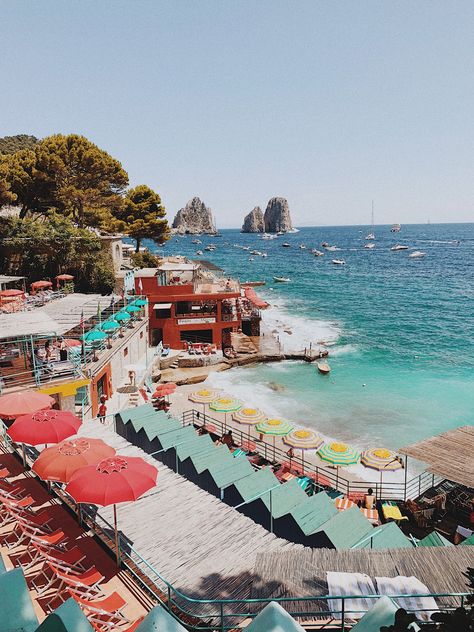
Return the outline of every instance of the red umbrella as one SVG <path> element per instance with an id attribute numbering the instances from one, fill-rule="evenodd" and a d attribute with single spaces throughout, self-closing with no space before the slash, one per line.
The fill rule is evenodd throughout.
<path id="1" fill-rule="evenodd" d="M 14 297 L 21 296 L 25 295 L 23 290 L 15 289 L 5 289 L 7 290 L 0 291 L 0 297 Z"/>
<path id="2" fill-rule="evenodd" d="M 50 409 L 55 402 L 53 398 L 48 395 L 34 391 L 25 390 L 25 391 L 7 394 L 0 397 L 0 418 L 9 420 L 14 419 L 23 415 L 31 414 L 41 410 Z"/>
<path id="3" fill-rule="evenodd" d="M 47 288 L 48 287 L 52 287 L 52 282 L 50 281 L 41 280 L 31 284 L 31 288 L 34 290 Z"/>
<path id="4" fill-rule="evenodd" d="M 172 383 L 168 383 L 164 384 L 160 384 L 156 389 L 154 393 L 153 397 L 163 397 L 171 394 L 175 392 L 177 387 L 176 388 L 176 384 Z"/>
<path id="5" fill-rule="evenodd" d="M 147 491 L 156 485 L 158 470 L 139 457 L 116 456 L 103 459 L 96 465 L 84 467 L 78 470 L 73 474 L 65 491 L 78 503 L 88 503 L 101 506 L 114 505 L 114 522 L 117 565 L 120 561 L 117 522 L 116 503 L 136 500 Z"/>
<path id="6" fill-rule="evenodd" d="M 70 281 L 74 279 L 74 276 L 69 274 L 62 274 L 55 277 L 57 281 Z"/>
<path id="7" fill-rule="evenodd" d="M 44 449 L 36 460 L 32 468 L 35 473 L 44 480 L 68 483 L 75 471 L 83 467 L 96 464 L 105 458 L 115 455 L 115 449 L 108 445 L 101 439 L 78 437 L 77 438 L 69 439 L 62 442 L 49 448 Z"/>
<path id="8" fill-rule="evenodd" d="M 44 410 L 18 417 L 12 425 L 6 432 L 14 442 L 30 445 L 35 445 L 53 443 L 57 443 L 77 433 L 82 421 L 78 418 L 68 411 L 48 410 Z"/>

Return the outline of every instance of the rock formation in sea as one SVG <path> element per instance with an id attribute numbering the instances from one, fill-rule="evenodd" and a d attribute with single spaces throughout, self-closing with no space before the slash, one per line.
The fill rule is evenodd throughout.
<path id="1" fill-rule="evenodd" d="M 195 197 L 187 203 L 186 206 L 178 211 L 174 219 L 172 227 L 175 233 L 182 234 L 216 234 L 217 232 L 213 219 L 211 209 L 207 207 L 198 197 Z"/>
<path id="2" fill-rule="evenodd" d="M 265 227 L 264 222 L 264 218 L 263 213 L 260 207 L 256 206 L 249 214 L 245 216 L 244 221 L 241 232 L 246 233 L 259 233 L 264 232 Z"/>
<path id="3" fill-rule="evenodd" d="M 264 228 L 266 233 L 287 232 L 292 231 L 293 229 L 289 208 L 288 202 L 285 198 L 279 197 L 274 197 L 269 200 L 264 216 Z"/>

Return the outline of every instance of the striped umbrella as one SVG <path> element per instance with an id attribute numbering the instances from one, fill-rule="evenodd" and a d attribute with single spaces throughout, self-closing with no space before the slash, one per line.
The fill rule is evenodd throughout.
<path id="1" fill-rule="evenodd" d="M 395 452 L 384 448 L 374 448 L 364 451 L 362 454 L 361 461 L 364 466 L 381 471 L 392 471 L 400 469 L 404 466 L 399 461 Z"/>
<path id="2" fill-rule="evenodd" d="M 334 442 L 323 445 L 323 447 L 319 449 L 318 456 L 324 461 L 336 466 L 349 466 L 358 463 L 360 459 L 360 453 L 354 448 L 343 443 Z"/>
<path id="3" fill-rule="evenodd" d="M 216 400 L 220 395 L 222 391 L 217 389 L 201 389 L 191 393 L 188 397 L 189 400 L 196 403 L 209 404 Z"/>
<path id="4" fill-rule="evenodd" d="M 300 449 L 303 467 L 303 474 L 304 472 L 304 451 L 312 449 L 317 450 L 323 445 L 324 441 L 321 437 L 312 430 L 304 429 L 298 429 L 291 432 L 283 438 L 283 442 L 293 448 Z"/>
<path id="5" fill-rule="evenodd" d="M 237 411 L 241 409 L 243 405 L 241 401 L 233 397 L 225 395 L 222 395 L 218 398 L 209 404 L 209 408 L 216 412 L 223 413 L 225 417 L 224 429 L 226 429 L 226 425 L 227 413 L 232 413 Z"/>
<path id="6" fill-rule="evenodd" d="M 267 420 L 267 416 L 260 409 L 249 407 L 243 407 L 240 411 L 233 413 L 232 418 L 240 424 L 249 426 L 249 431 L 248 438 L 250 442 L 250 426 L 254 426 L 259 423 L 263 422 Z"/>
<path id="7" fill-rule="evenodd" d="M 273 419 L 268 419 L 256 425 L 256 429 L 259 433 L 273 436 L 274 459 L 275 461 L 275 436 L 286 436 L 293 430 L 293 426 L 284 420 L 271 418 Z"/>

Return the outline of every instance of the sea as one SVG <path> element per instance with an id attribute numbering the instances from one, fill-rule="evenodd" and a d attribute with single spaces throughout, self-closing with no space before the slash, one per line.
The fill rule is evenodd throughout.
<path id="1" fill-rule="evenodd" d="M 329 350 L 330 376 L 319 375 L 315 365 L 297 361 L 264 364 L 213 374 L 209 379 L 213 384 L 274 416 L 286 418 L 296 425 L 314 428 L 323 434 L 363 448 L 378 445 L 394 449 L 458 426 L 474 423 L 474 224 L 425 224 L 403 226 L 399 234 L 392 233 L 389 226 L 375 226 L 375 247 L 370 250 L 364 248 L 371 226 L 315 227 L 301 229 L 273 240 L 262 240 L 261 235 L 243 234 L 236 230 L 221 230 L 221 237 L 199 236 L 203 244 L 192 244 L 193 236 L 174 237 L 161 249 L 150 241 L 143 244 L 159 254 L 181 254 L 194 259 L 207 259 L 224 269 L 226 275 L 245 281 L 265 281 L 265 286 L 255 289 L 272 306 L 263 313 L 265 329 L 278 335 L 284 349 L 295 350 L 324 343 Z M 324 241 L 339 248 L 316 258 L 311 252 L 312 247 L 320 250 Z M 267 257 L 254 256 L 241 245 L 267 253 Z M 394 244 L 408 245 L 408 250 L 391 251 Z M 409 258 L 415 250 L 426 253 L 423 258 Z M 217 246 L 211 253 L 203 250 L 209 243 Z M 288 283 L 275 282 L 274 277 L 288 277 Z M 332 259 L 343 259 L 347 265 L 334 265 Z M 205 252 L 202 256 L 195 255 L 198 248 Z"/>

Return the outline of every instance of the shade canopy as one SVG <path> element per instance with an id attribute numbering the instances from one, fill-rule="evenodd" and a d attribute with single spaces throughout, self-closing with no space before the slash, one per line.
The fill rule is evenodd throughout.
<path id="1" fill-rule="evenodd" d="M 55 277 L 57 281 L 70 281 L 74 279 L 74 276 L 69 274 L 62 274 Z"/>
<path id="2" fill-rule="evenodd" d="M 113 320 L 108 320 L 101 324 L 100 327 L 101 330 L 107 333 L 110 333 L 120 329 L 120 324 L 117 322 Z"/>
<path id="3" fill-rule="evenodd" d="M 283 420 L 274 418 L 272 419 L 268 419 L 263 422 L 259 423 L 256 427 L 257 431 L 263 434 L 277 436 L 285 436 L 293 430 L 293 426 L 289 423 Z"/>
<path id="4" fill-rule="evenodd" d="M 313 449 L 318 450 L 323 445 L 324 441 L 318 434 L 311 430 L 307 429 L 295 429 L 283 438 L 284 443 L 294 448 L 304 450 Z"/>
<path id="5" fill-rule="evenodd" d="M 267 418 L 264 412 L 257 408 L 247 407 L 242 407 L 238 412 L 233 413 L 232 418 L 236 421 L 241 424 L 248 425 L 255 425 L 259 423 L 264 422 Z"/>
<path id="6" fill-rule="evenodd" d="M 135 500 L 156 485 L 158 472 L 156 468 L 149 464 L 140 457 L 116 456 L 101 460 L 98 464 L 81 468 L 73 474 L 65 491 L 78 503 L 87 503 L 104 506 Z"/>
<path id="7" fill-rule="evenodd" d="M 128 305 L 124 308 L 126 312 L 131 313 L 136 313 L 141 311 L 141 308 L 138 306 L 134 304 L 129 304 L 131 305 Z"/>
<path id="8" fill-rule="evenodd" d="M 0 396 L 0 418 L 5 419 L 15 419 L 20 416 L 51 408 L 56 401 L 48 395 L 34 391 L 27 391 L 12 393 Z"/>
<path id="9" fill-rule="evenodd" d="M 98 329 L 94 329 L 84 334 L 82 338 L 86 342 L 98 342 L 107 339 L 107 334 L 102 331 Z"/>
<path id="10" fill-rule="evenodd" d="M 129 313 L 125 311 L 121 311 L 112 316 L 117 322 L 127 321 L 131 319 L 131 317 Z"/>
<path id="11" fill-rule="evenodd" d="M 209 407 L 216 412 L 226 413 L 238 411 L 242 406 L 242 402 L 235 398 L 228 396 L 222 396 L 211 402 Z"/>
<path id="12" fill-rule="evenodd" d="M 77 433 L 78 430 L 82 423 L 80 419 L 73 415 L 70 411 L 42 410 L 31 414 L 23 415 L 18 418 L 6 432 L 14 442 L 21 443 L 33 446 L 43 444 L 57 443 Z"/>
<path id="13" fill-rule="evenodd" d="M 222 391 L 218 389 L 201 389 L 191 393 L 188 397 L 189 400 L 196 403 L 207 404 L 211 403 L 218 398 Z"/>
<path id="14" fill-rule="evenodd" d="M 76 437 L 78 438 L 68 439 L 42 451 L 36 460 L 32 468 L 37 475 L 44 480 L 63 482 L 68 483 L 76 470 L 83 467 L 96 464 L 105 458 L 112 457 L 115 453 L 115 449 L 105 443 L 102 439 L 98 439 L 82 437 Z"/>
<path id="15" fill-rule="evenodd" d="M 349 466 L 358 463 L 360 458 L 360 453 L 353 447 L 343 443 L 334 442 L 323 445 L 317 453 L 322 460 L 336 466 Z"/>
<path id="16" fill-rule="evenodd" d="M 389 471 L 397 470 L 403 467 L 399 460 L 397 458 L 397 454 L 394 452 L 385 448 L 373 448 L 363 452 L 361 458 L 361 463 L 366 467 L 378 470 Z"/>
<path id="17" fill-rule="evenodd" d="M 134 304 L 142 308 L 143 307 L 144 307 L 149 304 L 147 299 L 138 299 L 134 301 Z"/>
<path id="18" fill-rule="evenodd" d="M 31 288 L 34 290 L 38 289 L 42 289 L 50 287 L 52 287 L 52 281 L 41 280 L 35 282 L 31 284 Z"/>

